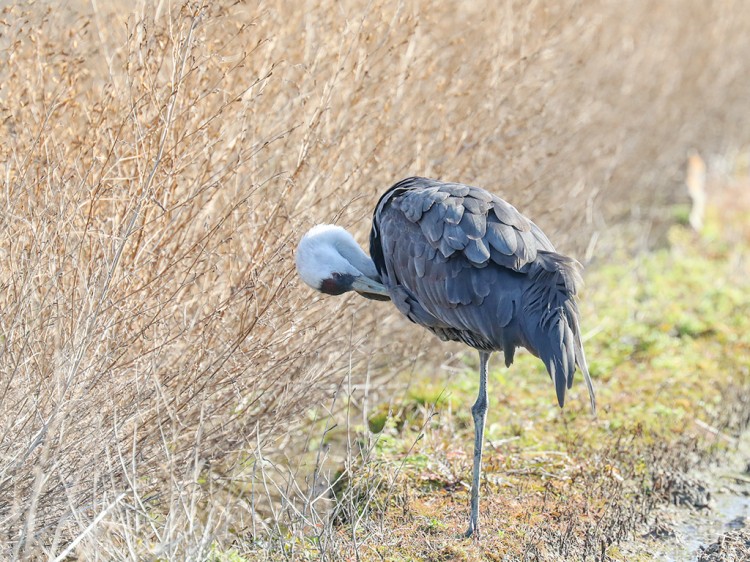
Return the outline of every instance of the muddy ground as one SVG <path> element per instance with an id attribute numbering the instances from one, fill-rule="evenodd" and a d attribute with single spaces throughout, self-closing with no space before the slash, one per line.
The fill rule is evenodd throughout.
<path id="1" fill-rule="evenodd" d="M 750 560 L 750 432 L 746 431 L 737 439 L 717 431 L 717 438 L 728 441 L 730 448 L 716 460 L 681 477 L 682 483 L 674 491 L 672 504 L 655 509 L 647 530 L 625 548 L 635 554 L 652 553 L 654 559 L 675 562 L 687 561 L 716 562 Z"/>

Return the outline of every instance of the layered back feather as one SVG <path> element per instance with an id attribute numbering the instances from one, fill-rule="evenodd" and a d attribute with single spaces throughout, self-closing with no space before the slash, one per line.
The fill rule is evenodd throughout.
<path id="1" fill-rule="evenodd" d="M 502 199 L 480 188 L 416 177 L 399 181 L 381 197 L 375 210 L 370 241 L 370 252 L 379 274 L 397 308 L 412 321 L 423 326 L 445 340 L 461 341 L 481 351 L 503 351 L 507 366 L 512 363 L 516 347 L 523 346 L 542 359 L 555 383 L 559 405 L 564 405 L 565 389 L 570 388 L 577 365 L 583 370 L 594 405 L 593 393 L 581 344 L 575 295 L 581 282 L 578 262 L 554 252 L 551 242 L 535 224 Z"/>

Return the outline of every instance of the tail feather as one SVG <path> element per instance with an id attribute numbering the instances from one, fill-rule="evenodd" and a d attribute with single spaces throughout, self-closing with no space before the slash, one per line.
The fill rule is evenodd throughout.
<path id="1" fill-rule="evenodd" d="M 555 386 L 558 403 L 560 407 L 564 406 L 566 390 L 571 388 L 576 367 L 581 368 L 589 394 L 592 412 L 596 414 L 596 404 L 595 395 L 581 340 L 577 306 L 575 296 L 581 283 L 580 266 L 576 261 L 552 252 L 540 252 L 536 267 L 530 273 L 530 283 L 524 294 L 522 325 L 530 349 L 542 359 Z"/>
<path id="2" fill-rule="evenodd" d="M 584 379 L 586 384 L 590 400 L 590 404 L 592 415 L 596 417 L 596 395 L 588 368 L 583 347 L 580 336 L 580 333 L 576 333 L 576 361 L 583 374 Z"/>
<path id="3" fill-rule="evenodd" d="M 550 330 L 538 335 L 537 342 L 537 352 L 544 363 L 555 386 L 558 403 L 561 408 L 564 406 L 566 390 L 571 388 L 576 367 L 575 350 L 575 342 L 573 335 L 563 311 L 559 308 L 558 317 L 552 323 Z"/>
<path id="4" fill-rule="evenodd" d="M 582 342 L 580 326 L 577 314 L 572 316 L 575 357 L 577 366 L 581 369 L 588 392 L 589 396 L 592 415 L 596 416 L 596 397 L 593 385 L 589 371 Z"/>

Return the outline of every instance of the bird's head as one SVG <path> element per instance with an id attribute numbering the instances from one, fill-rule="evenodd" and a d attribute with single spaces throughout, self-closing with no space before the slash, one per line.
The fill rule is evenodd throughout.
<path id="1" fill-rule="evenodd" d="M 295 259 L 297 271 L 304 282 L 313 289 L 331 295 L 339 295 L 353 290 L 368 298 L 379 300 L 389 300 L 387 289 L 380 283 L 380 278 L 372 261 L 362 250 L 351 235 L 343 228 L 333 225 L 317 225 L 307 232 L 300 241 L 296 253 Z"/>

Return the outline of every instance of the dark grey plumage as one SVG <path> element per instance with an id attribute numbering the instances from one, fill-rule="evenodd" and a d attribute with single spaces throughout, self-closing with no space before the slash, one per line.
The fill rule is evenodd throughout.
<path id="1" fill-rule="evenodd" d="M 562 407 L 577 366 L 583 371 L 590 392 L 592 409 L 595 403 L 580 336 L 579 315 L 575 297 L 581 284 L 580 266 L 575 260 L 559 254 L 542 231 L 507 202 L 480 188 L 417 177 L 399 181 L 381 197 L 375 210 L 370 241 L 370 253 L 381 279 L 398 309 L 412 321 L 428 329 L 444 340 L 460 341 L 483 352 L 503 351 L 506 365 L 512 364 L 516 347 L 523 346 L 542 359 L 555 385 L 558 403 Z"/>

